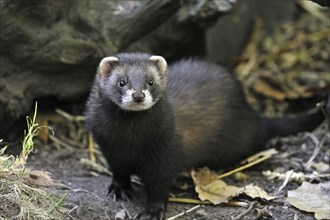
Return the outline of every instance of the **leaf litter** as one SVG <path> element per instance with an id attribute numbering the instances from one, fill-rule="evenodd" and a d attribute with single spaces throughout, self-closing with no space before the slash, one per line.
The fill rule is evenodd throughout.
<path id="1" fill-rule="evenodd" d="M 271 114 L 287 108 L 286 100 L 298 100 L 305 97 L 313 97 L 325 91 L 329 86 L 329 68 L 328 64 L 329 50 L 323 50 L 329 47 L 329 37 L 328 24 L 304 15 L 299 22 L 283 24 L 276 33 L 268 35 L 262 31 L 262 24 L 256 21 L 255 34 L 255 40 L 250 42 L 250 52 L 246 51 L 237 67 L 238 76 L 242 81 L 251 104 L 261 111 Z M 273 190 L 278 184 L 279 180 L 284 181 L 289 175 L 288 182 L 289 192 L 287 202 L 295 189 L 295 176 L 297 172 L 297 182 L 303 185 L 309 181 L 314 181 L 313 188 L 309 193 L 318 192 L 317 196 L 323 196 L 324 192 L 319 186 L 324 180 L 328 180 L 326 166 L 329 161 L 326 157 L 321 158 L 325 149 L 314 158 L 308 171 L 303 166 L 302 154 L 314 150 L 307 149 L 311 144 L 305 145 L 291 137 L 279 139 L 282 145 L 281 151 L 287 151 L 288 156 L 279 159 L 272 155 L 264 157 L 263 161 L 268 167 L 277 160 L 280 170 L 276 169 L 268 172 L 279 174 L 271 180 L 274 187 L 268 187 L 267 191 L 277 194 L 273 197 L 256 184 L 248 183 L 249 178 L 244 180 L 244 187 L 239 180 L 239 187 L 232 184 L 232 178 L 227 178 L 228 185 L 221 179 L 225 177 L 212 171 L 200 180 L 199 184 L 203 183 L 201 190 L 207 200 L 209 190 L 212 196 L 217 195 L 212 190 L 222 188 L 218 186 L 204 187 L 214 182 L 225 188 L 230 188 L 228 195 L 220 199 L 215 197 L 214 202 L 228 201 L 225 204 L 240 204 L 240 206 L 254 208 L 255 202 L 239 199 L 246 193 L 254 200 L 277 200 L 278 195 L 283 196 L 285 189 L 280 193 Z M 104 161 L 97 148 L 87 150 L 89 141 L 82 125 L 83 117 L 69 115 L 68 119 L 71 123 L 65 122 L 66 126 L 70 126 L 70 134 L 68 139 L 65 135 L 52 140 L 47 132 L 40 134 L 40 138 L 46 142 L 49 138 L 52 144 L 62 151 L 64 147 L 75 152 L 75 156 L 89 152 L 84 157 L 89 157 L 91 161 L 105 165 Z M 104 208 L 106 218 L 113 218 L 117 212 L 121 212 L 118 217 L 123 217 L 123 208 L 112 210 L 105 209 L 104 205 L 99 204 L 92 208 L 99 208 L 104 215 Z M 253 218 L 270 216 L 266 206 L 262 207 L 257 206 L 253 211 Z M 194 207 L 193 211 L 210 203 L 192 199 L 180 200 L 187 203 L 201 204 Z M 227 172 L 226 177 L 248 168 L 243 165 L 233 172 Z M 80 207 L 72 210 L 77 212 L 77 217 L 87 213 Z M 287 147 L 291 144 L 300 150 L 297 154 L 291 152 L 294 147 Z M 296 137 L 307 143 L 308 139 L 301 135 Z M 280 215 L 284 208 L 279 208 L 275 217 Z M 256 98 L 259 94 L 267 98 L 263 100 Z M 322 218 L 323 213 L 322 209 L 316 216 Z M 275 203 L 271 211 L 276 210 L 276 206 L 282 206 Z M 232 198 L 238 199 L 238 203 L 232 203 Z M 247 212 L 239 216 L 235 219 L 243 217 Z M 329 140 L 323 144 L 329 146 Z M 274 103 L 278 106 L 284 105 L 280 108 L 275 107 Z M 48 121 L 41 123 L 48 126 Z M 244 164 L 251 166 L 251 161 Z M 271 161 L 264 161 L 271 157 Z M 183 211 L 180 216 L 186 215 Z M 290 175 L 286 173 L 293 170 Z M 299 214 L 304 217 L 305 213 Z M 91 166 L 88 161 L 87 166 Z M 315 169 L 319 172 L 315 174 Z M 298 209 L 305 210 L 297 206 Z M 296 46 L 299 41 L 299 47 Z M 217 209 L 221 209 L 221 205 Z"/>
<path id="2" fill-rule="evenodd" d="M 271 196 L 266 192 L 258 186 L 251 184 L 241 187 L 226 184 L 223 180 L 216 179 L 216 174 L 205 167 L 204 169 L 197 171 L 192 170 L 191 175 L 195 184 L 195 189 L 198 194 L 198 196 L 202 201 L 209 200 L 212 204 L 216 205 L 227 202 L 231 199 L 240 195 L 245 194 L 253 199 L 258 198 L 266 200 L 271 200 L 276 198 L 275 196 Z"/>
<path id="3" fill-rule="evenodd" d="M 298 4 L 308 12 L 301 15 L 298 21 L 294 23 L 290 22 L 286 22 L 279 26 L 272 32 L 265 32 L 261 19 L 256 19 L 250 39 L 236 66 L 236 72 L 238 77 L 242 83 L 249 102 L 260 111 L 273 115 L 279 111 L 288 111 L 290 106 L 288 102 L 323 95 L 330 89 L 330 68 L 329 64 L 330 50 L 329 10 L 315 9 L 310 1 L 299 1 Z M 319 17 L 326 18 L 328 19 L 319 19 Z"/>
<path id="4" fill-rule="evenodd" d="M 330 181 L 322 183 L 314 184 L 307 182 L 303 182 L 301 186 L 294 190 L 288 191 L 288 195 L 286 200 L 292 205 L 297 208 L 304 211 L 314 213 L 315 218 L 319 220 L 322 219 L 330 219 Z"/>

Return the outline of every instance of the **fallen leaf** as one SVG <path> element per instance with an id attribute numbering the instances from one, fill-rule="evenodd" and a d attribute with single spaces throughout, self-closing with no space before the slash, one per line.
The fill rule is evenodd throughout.
<path id="1" fill-rule="evenodd" d="M 217 174 L 207 168 L 204 168 L 198 171 L 192 171 L 191 174 L 195 184 L 195 190 L 198 194 L 199 199 L 203 201 L 209 201 L 213 204 L 220 204 L 226 202 L 234 197 L 236 197 L 243 193 L 252 198 L 259 198 L 267 200 L 271 200 L 277 197 L 268 195 L 264 190 L 259 187 L 254 185 L 250 185 L 243 187 L 239 187 L 227 184 L 223 181 L 216 178 Z"/>
<path id="2" fill-rule="evenodd" d="M 197 185 L 195 189 L 198 194 L 199 198 L 203 201 L 207 200 L 214 204 L 220 204 L 228 201 L 228 200 L 241 194 L 242 189 L 238 187 L 229 185 L 227 185 L 224 181 L 220 180 L 214 180 L 214 181 L 207 185 Z"/>
<path id="3" fill-rule="evenodd" d="M 212 171 L 205 167 L 206 168 L 199 169 L 198 171 L 192 170 L 191 172 L 191 176 L 196 186 L 197 185 L 207 185 L 216 179 L 217 175 L 216 173 Z"/>
<path id="4" fill-rule="evenodd" d="M 285 52 L 287 53 L 283 53 L 280 57 L 280 58 L 282 62 L 282 67 L 288 69 L 288 68 L 292 68 L 298 61 L 298 57 L 294 54 L 290 52 Z"/>
<path id="5" fill-rule="evenodd" d="M 254 91 L 267 97 L 270 97 L 278 101 L 283 101 L 286 97 L 286 96 L 285 92 L 284 92 L 279 89 L 274 87 L 267 82 L 263 80 L 259 79 L 255 82 L 255 83 L 253 87 L 254 89 Z"/>
<path id="6" fill-rule="evenodd" d="M 323 163 L 324 162 L 315 163 L 317 162 L 313 162 L 312 161 L 311 166 L 317 169 L 317 171 L 321 172 L 325 172 L 329 170 L 330 167 L 329 164 Z"/>
<path id="7" fill-rule="evenodd" d="M 269 194 L 258 186 L 254 185 L 249 185 L 245 187 L 244 188 L 244 194 L 245 194 L 250 197 L 254 199 L 257 198 L 259 198 L 267 200 L 268 201 L 276 198 L 278 197 L 267 195 Z"/>
<path id="8" fill-rule="evenodd" d="M 316 219 L 330 219 L 330 180 L 329 182 L 316 184 L 312 184 L 308 182 L 303 182 L 303 184 L 295 190 L 291 191 L 288 191 L 288 195 L 287 200 L 291 205 L 303 211 L 309 212 L 313 212 Z"/>

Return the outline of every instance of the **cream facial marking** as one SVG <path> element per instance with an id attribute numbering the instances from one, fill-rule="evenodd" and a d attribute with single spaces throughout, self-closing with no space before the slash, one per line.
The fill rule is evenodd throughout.
<path id="1" fill-rule="evenodd" d="M 145 97 L 144 102 L 143 102 L 146 107 L 146 108 L 150 108 L 153 104 L 155 104 L 153 101 L 153 99 L 151 93 L 147 90 L 142 90 L 142 91 L 145 95 Z"/>
<path id="2" fill-rule="evenodd" d="M 135 111 L 140 111 L 149 109 L 153 104 L 154 106 L 155 102 L 152 97 L 151 93 L 147 90 L 142 90 L 143 94 L 144 92 L 145 97 L 143 101 L 144 102 L 138 102 L 140 103 L 135 102 L 132 96 L 132 94 L 136 91 L 133 89 L 129 89 L 123 97 L 122 95 L 122 99 L 120 104 L 119 105 L 122 109 L 126 110 Z"/>
<path id="3" fill-rule="evenodd" d="M 132 89 L 128 89 L 130 90 L 127 90 L 126 94 L 122 96 L 122 98 L 121 102 L 123 106 L 130 105 L 128 104 L 133 103 L 133 99 L 132 94 L 136 91 Z"/>

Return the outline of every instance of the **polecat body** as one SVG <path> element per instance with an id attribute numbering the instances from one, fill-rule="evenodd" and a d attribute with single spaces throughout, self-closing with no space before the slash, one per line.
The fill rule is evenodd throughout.
<path id="1" fill-rule="evenodd" d="M 88 101 L 86 107 L 86 125 L 104 154 L 113 173 L 113 181 L 109 188 L 110 193 L 125 198 L 131 189 L 130 180 L 130 175 L 135 174 L 139 175 L 144 183 L 147 196 L 147 203 L 145 211 L 140 217 L 150 219 L 162 219 L 169 191 L 174 179 L 181 171 L 195 167 L 207 166 L 213 168 L 226 166 L 234 163 L 260 150 L 271 136 L 273 122 L 258 115 L 246 102 L 240 85 L 234 76 L 215 64 L 196 59 L 190 59 L 177 62 L 168 68 L 166 62 L 162 57 L 139 53 L 119 54 L 115 57 L 107 57 L 102 60 L 98 68 L 98 73 Z M 309 120 L 316 124 L 323 120 L 317 117 Z M 282 124 L 281 120 L 276 124 Z"/>

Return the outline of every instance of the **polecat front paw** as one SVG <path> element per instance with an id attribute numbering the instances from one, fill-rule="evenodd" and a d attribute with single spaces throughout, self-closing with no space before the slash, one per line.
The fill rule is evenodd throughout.
<path id="1" fill-rule="evenodd" d="M 145 210 L 134 217 L 134 219 L 145 220 L 165 220 L 164 205 L 162 204 L 163 205 L 159 205 L 147 206 Z"/>
<path id="2" fill-rule="evenodd" d="M 119 200 L 126 201 L 130 201 L 130 199 L 135 198 L 134 193 L 133 195 L 133 190 L 130 184 L 123 184 L 114 180 L 113 180 L 109 187 L 108 188 L 108 195 L 115 201 Z"/>

